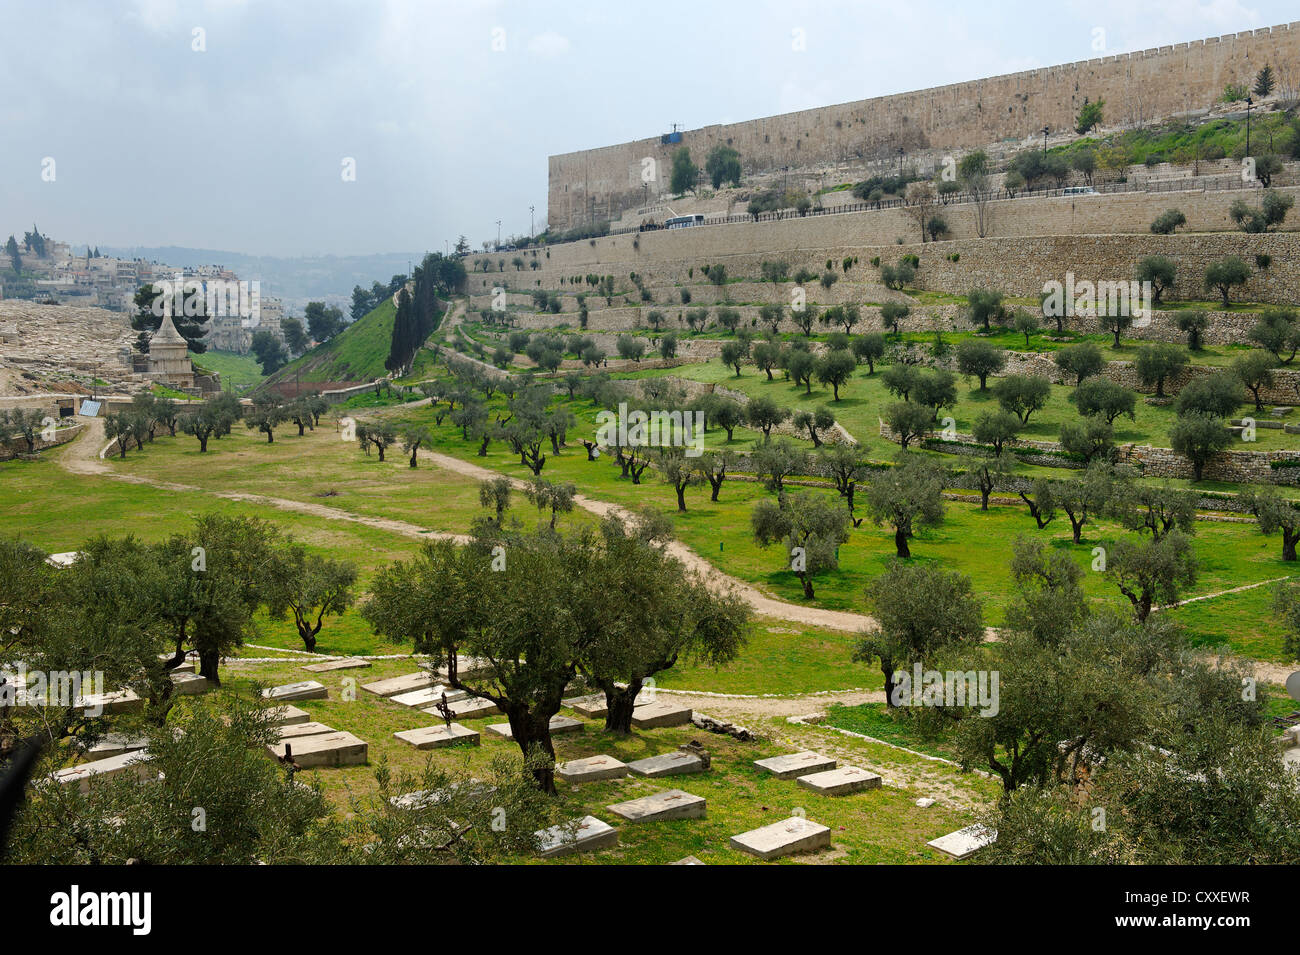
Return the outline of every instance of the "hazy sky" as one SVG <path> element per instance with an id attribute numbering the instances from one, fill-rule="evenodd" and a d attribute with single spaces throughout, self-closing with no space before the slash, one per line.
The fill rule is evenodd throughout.
<path id="1" fill-rule="evenodd" d="M 1227 0 L 1027 0 L 1023 2 L 678 2 L 513 2 L 184 0 L 0 0 L 0 233 L 38 227 L 59 239 L 103 245 L 176 245 L 280 255 L 440 249 L 463 232 L 475 247 L 484 239 L 528 231 L 532 204 L 538 229 L 545 221 L 547 155 L 661 134 L 677 121 L 688 129 L 1098 56 L 1116 53 L 1300 19 L 1295 3 Z M 355 159 L 356 181 L 342 181 L 344 158 Z"/>

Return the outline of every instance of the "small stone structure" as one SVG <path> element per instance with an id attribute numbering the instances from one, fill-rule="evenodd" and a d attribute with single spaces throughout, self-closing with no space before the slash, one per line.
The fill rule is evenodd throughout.
<path id="1" fill-rule="evenodd" d="M 328 698 L 328 689 L 322 684 L 316 681 L 302 681 L 294 683 L 267 688 L 262 691 L 263 698 L 268 700 L 282 702 Z"/>
<path id="2" fill-rule="evenodd" d="M 188 353 L 188 344 L 175 328 L 169 310 L 164 316 L 160 329 L 150 338 L 146 376 L 151 380 L 180 389 L 195 388 L 195 374 Z"/>

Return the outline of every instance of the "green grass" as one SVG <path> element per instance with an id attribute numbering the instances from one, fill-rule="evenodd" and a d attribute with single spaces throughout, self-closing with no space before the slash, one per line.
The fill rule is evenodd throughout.
<path id="1" fill-rule="evenodd" d="M 190 357 L 196 369 L 219 373 L 223 387 L 232 386 L 237 390 L 242 390 L 259 385 L 266 379 L 254 355 L 242 355 L 231 352 L 209 350 L 199 355 L 191 353 Z"/>
<path id="2" fill-rule="evenodd" d="M 955 749 L 947 741 L 930 737 L 919 733 L 905 716 L 894 716 L 884 702 L 848 706 L 834 703 L 828 708 L 825 721 L 826 725 L 847 730 L 930 755 L 952 760 L 956 757 Z"/>
<path id="3" fill-rule="evenodd" d="M 462 533 L 481 512 L 476 480 L 425 465 L 412 470 L 400 446 L 390 447 L 382 464 L 375 453 L 363 454 L 355 441 L 345 440 L 333 423 L 323 418 L 320 427 L 299 437 L 293 425 L 278 429 L 273 443 L 241 426 L 219 441 L 210 441 L 208 453 L 202 455 L 194 438 L 159 438 L 143 452 L 131 452 L 125 460 L 114 458 L 106 462 L 120 473 L 197 486 L 213 492 L 238 492 L 269 495 L 328 507 L 363 516 L 404 521 L 429 531 Z"/>
<path id="4" fill-rule="evenodd" d="M 575 447 L 558 456 L 549 455 L 543 474 L 548 480 L 570 481 L 596 498 L 628 506 L 649 504 L 674 515 L 676 537 L 722 570 L 789 602 L 805 603 L 800 586 L 777 551 L 758 547 L 749 531 L 749 515 L 755 503 L 771 495 L 758 483 L 731 480 L 724 484 L 718 504 L 710 502 L 706 487 L 687 489 L 687 512 L 677 514 L 675 492 L 647 470 L 640 486 L 623 479 L 610 458 L 588 463 L 581 448 Z M 1038 535 L 1068 552 L 1086 570 L 1085 589 L 1093 599 L 1116 606 L 1127 606 L 1112 583 L 1091 570 L 1092 548 L 1126 533 L 1112 522 L 1087 526 L 1082 544 L 1074 546 L 1064 517 L 1039 532 L 1023 506 L 992 508 L 984 513 L 973 503 L 949 502 L 944 525 L 919 531 L 912 549 L 916 560 L 934 561 L 970 576 L 977 592 L 984 596 L 988 623 L 999 624 L 1011 590 L 1005 572 L 1017 535 Z M 1280 558 L 1279 541 L 1261 536 L 1252 525 L 1198 522 L 1195 541 L 1201 562 L 1200 579 L 1187 597 L 1210 593 L 1289 574 L 1291 570 Z M 865 522 L 840 549 L 840 568 L 815 578 L 816 606 L 869 613 L 864 593 L 867 584 L 885 570 L 894 553 L 891 531 Z M 508 475 L 529 476 L 505 447 L 494 444 L 482 459 L 458 432 L 445 426 L 436 432 L 436 449 Z M 577 431 L 591 427 L 593 406 L 584 400 L 569 403 L 580 421 Z M 758 387 L 790 388 L 784 383 L 767 384 L 752 374 L 743 380 Z M 428 409 L 413 409 L 404 416 L 426 421 Z M 720 371 L 720 365 L 691 366 L 693 370 Z M 1219 632 L 1231 643 L 1236 634 L 1227 627 Z M 833 491 L 812 489 L 805 492 L 835 497 Z M 876 439 L 882 453 L 890 447 Z"/>
<path id="5" fill-rule="evenodd" d="M 1227 643 L 1238 653 L 1256 659 L 1280 663 L 1292 662 L 1283 651 L 1283 628 L 1273 613 L 1272 607 L 1275 585 L 1267 585 L 1251 590 L 1185 605 L 1166 612 L 1185 628 L 1189 644 L 1212 648 Z M 1291 572 L 1300 573 L 1300 568 L 1280 566 L 1279 573 L 1264 579 L 1286 576 Z"/>
<path id="6" fill-rule="evenodd" d="M 334 558 L 351 560 L 360 567 L 362 591 L 375 569 L 394 560 L 411 558 L 419 542 L 364 525 L 272 509 L 254 503 L 220 499 L 201 491 L 176 491 L 69 473 L 59 465 L 59 457 L 71 449 L 63 448 L 30 461 L 14 460 L 0 465 L 0 489 L 6 505 L 0 509 L 0 536 L 20 537 L 51 553 L 76 550 L 96 535 L 119 537 L 129 534 L 151 542 L 191 530 L 195 516 L 218 511 L 227 516 L 261 516 L 311 548 Z M 390 653 L 401 649 L 375 637 L 355 608 L 340 618 L 329 618 L 320 634 L 320 653 Z M 301 641 L 291 622 L 269 620 L 262 614 L 257 618 L 261 633 L 252 641 L 289 648 L 301 648 Z M 139 459 L 165 457 L 168 439 L 158 439 Z M 203 471 L 190 463 L 188 476 L 197 476 Z M 262 651 L 246 650 L 249 655 L 262 655 Z M 177 473 L 184 482 L 183 468 Z"/>
<path id="7" fill-rule="evenodd" d="M 881 459 L 893 458 L 898 446 L 879 437 L 880 422 L 890 406 L 900 400 L 884 388 L 879 365 L 872 376 L 863 365 L 840 391 L 841 401 L 834 401 L 832 389 L 815 384 L 810 390 L 783 379 L 776 369 L 770 382 L 762 370 L 745 364 L 738 378 L 733 370 L 716 360 L 704 363 L 620 373 L 615 378 L 675 377 L 723 385 L 753 396 L 768 395 L 781 406 L 793 409 L 812 409 L 824 404 L 870 454 Z M 1168 433 L 1176 418 L 1174 405 L 1148 405 L 1139 394 L 1133 421 L 1124 416 L 1115 421 L 1114 436 L 1116 443 L 1132 443 L 1168 447 Z M 1080 420 L 1078 411 L 1068 399 L 1074 390 L 1073 385 L 1052 385 L 1049 403 L 1033 414 L 1019 436 L 1028 440 L 1057 441 L 1063 423 Z M 989 390 L 979 392 L 975 378 L 967 382 L 959 378 L 957 406 L 943 411 L 941 416 L 952 416 L 959 432 L 969 434 L 980 413 L 999 410 L 991 389 L 998 379 L 989 379 Z M 1300 437 L 1280 430 L 1258 429 L 1256 442 L 1238 447 L 1248 450 L 1300 449 Z M 1253 410 L 1253 404 L 1242 402 L 1238 414 Z M 1227 357 L 1216 351 L 1213 357 Z"/>
<path id="8" fill-rule="evenodd" d="M 219 492 L 269 495 L 324 506 L 366 518 L 399 520 L 426 531 L 463 533 L 481 513 L 476 479 L 425 464 L 412 471 L 398 448 L 382 464 L 326 424 L 300 438 L 292 427 L 281 429 L 274 445 L 241 428 L 200 455 L 193 439 L 161 437 L 142 452 L 106 462 L 118 472 L 203 488 L 206 492 L 169 492 L 71 476 L 51 464 L 58 452 L 34 462 L 16 462 L 0 472 L 10 492 L 13 531 L 36 530 L 35 542 L 56 550 L 74 549 L 92 532 L 126 533 L 145 521 L 154 535 L 167 525 L 152 515 L 236 506 L 213 496 Z M 688 488 L 686 513 L 677 513 L 675 492 L 648 469 L 639 486 L 622 477 L 609 455 L 590 463 L 576 438 L 594 432 L 596 406 L 583 399 L 566 402 L 579 421 L 561 454 L 548 453 L 543 478 L 571 482 L 596 499 L 631 507 L 648 504 L 673 515 L 677 538 L 720 569 L 788 603 L 807 602 L 779 550 L 759 548 L 749 531 L 754 504 L 771 496 L 760 484 L 735 477 L 725 482 L 718 503 L 710 502 L 707 486 Z M 974 503 L 948 502 L 944 524 L 920 530 L 912 546 L 915 561 L 933 561 L 969 576 L 984 602 L 986 622 L 1000 624 L 1012 591 L 1005 570 L 1018 535 L 1038 536 L 1071 556 L 1084 570 L 1085 593 L 1100 605 L 1128 606 L 1111 582 L 1091 570 L 1093 548 L 1126 533 L 1111 522 L 1087 526 L 1081 545 L 1072 544 L 1064 517 L 1038 531 L 1023 506 L 995 506 L 983 513 Z M 665 685 L 734 693 L 772 693 L 793 686 L 798 692 L 878 685 L 869 669 L 848 664 L 852 636 L 808 630 L 793 636 L 765 623 L 754 627 L 750 647 L 737 663 L 715 670 L 685 663 L 665 677 Z M 1247 524 L 1198 522 L 1195 541 L 1201 576 L 1186 597 L 1209 594 L 1289 575 L 1294 568 L 1280 560 L 1280 544 Z M 1227 644 L 1247 656 L 1281 662 L 1281 634 L 1263 588 L 1193 604 L 1175 611 L 1197 645 Z M 892 532 L 865 521 L 840 548 L 838 569 L 817 576 L 814 606 L 869 614 L 866 588 L 893 560 Z M 447 420 L 434 430 L 433 449 L 500 473 L 526 478 L 531 476 L 504 444 L 493 442 L 484 458 Z M 313 530 L 328 526 L 335 533 L 388 535 L 384 554 L 412 552 L 416 538 L 312 517 Z M 372 639 L 361 622 L 345 620 L 335 636 L 326 627 L 323 648 L 368 649 Z M 429 407 L 395 407 L 379 412 L 397 421 L 433 422 Z M 524 527 L 538 521 L 537 512 L 518 494 L 510 514 Z M 785 382 L 768 383 L 752 373 L 741 380 L 749 387 L 791 390 Z M 298 646 L 292 631 L 270 627 L 275 645 Z M 595 519 L 582 509 L 561 518 L 561 526 L 577 526 Z M 262 509 L 276 522 L 303 523 L 304 515 Z M 752 446 L 758 435 L 738 430 L 735 447 Z M 67 518 L 81 494 L 87 511 L 75 521 Z M 793 492 L 835 496 L 831 490 L 794 488 Z M 723 372 L 717 363 L 689 370 Z M 376 558 L 367 552 L 361 562 L 372 569 Z M 713 447 L 725 439 L 720 433 L 707 436 Z M 62 502 L 52 512 L 47 501 Z"/>
<path id="9" fill-rule="evenodd" d="M 710 772 L 668 779 L 628 778 L 575 785 L 560 783 L 558 797 L 565 819 L 590 813 L 619 825 L 620 839 L 617 848 L 555 860 L 560 864 L 638 863 L 663 864 L 692 854 L 709 864 L 748 864 L 758 860 L 728 847 L 732 835 L 785 819 L 797 811 L 833 829 L 833 851 L 802 860 L 844 863 L 942 863 L 947 859 L 924 845 L 929 840 L 974 821 L 973 811 L 942 804 L 923 810 L 915 806 L 916 797 L 943 791 L 958 805 L 981 805 L 996 792 L 987 780 L 921 758 L 892 747 L 846 737 L 818 727 L 792 727 L 779 718 L 751 727 L 767 738 L 746 744 L 690 726 L 636 731 L 626 738 L 605 733 L 602 721 L 582 719 L 582 732 L 554 737 L 560 762 L 603 753 L 627 762 L 669 751 L 690 740 L 701 740 L 711 755 Z M 297 703 L 315 719 L 368 740 L 370 765 L 308 771 L 298 778 L 317 779 L 338 811 L 346 813 L 354 797 L 365 798 L 375 792 L 374 770 L 382 761 L 395 773 L 418 773 L 428 761 L 467 773 L 482 772 L 492 756 L 519 754 L 516 745 L 486 732 L 486 725 L 505 721 L 501 716 L 461 721 L 482 734 L 481 745 L 420 752 L 392 737 L 396 731 L 434 724 L 438 719 L 358 690 L 352 703 L 344 696 L 345 681 L 365 682 L 412 671 L 411 661 L 378 661 L 369 669 L 315 675 L 330 689 L 330 699 Z M 822 796 L 797 787 L 793 780 L 778 780 L 753 765 L 754 760 L 789 752 L 791 746 L 822 751 L 885 776 L 896 784 L 844 797 Z M 706 819 L 636 824 L 622 823 L 607 810 L 609 805 L 676 786 L 708 800 Z M 304 678 L 298 664 L 253 664 L 228 669 L 221 693 L 250 692 L 253 681 L 271 685 Z"/>
<path id="10" fill-rule="evenodd" d="M 883 679 L 878 670 L 851 662 L 852 649 L 857 639 L 855 635 L 818 629 L 775 619 L 759 618 L 751 623 L 744 650 L 737 660 L 717 668 L 684 661 L 656 676 L 658 685 L 667 688 L 750 695 L 774 694 L 789 695 L 860 688 L 877 689 L 883 687 Z"/>
<path id="11" fill-rule="evenodd" d="M 373 380 L 386 374 L 384 365 L 390 350 L 395 308 L 390 297 L 369 313 L 348 326 L 332 339 L 294 360 L 266 380 L 273 383 L 299 380 L 306 383 Z"/>
<path id="12" fill-rule="evenodd" d="M 1179 122 L 1170 122 L 1155 126 L 1116 133 L 1101 138 L 1089 137 L 1079 139 L 1067 145 L 1054 147 L 1048 151 L 1068 156 L 1078 151 L 1102 145 L 1113 146 L 1122 150 L 1128 164 L 1143 164 L 1150 156 L 1161 161 L 1193 162 L 1195 148 L 1199 145 L 1201 157 L 1205 157 L 1212 148 L 1220 148 L 1225 156 L 1234 156 L 1245 149 L 1246 123 L 1244 118 L 1219 118 L 1193 125 Z M 1288 124 L 1291 115 L 1283 112 L 1268 113 L 1258 112 L 1250 121 L 1253 151 L 1257 153 L 1271 140 L 1279 155 L 1287 153 L 1291 145 L 1293 134 Z M 1244 112 L 1244 103 L 1238 107 Z"/>
<path id="13" fill-rule="evenodd" d="M 543 474 L 548 480 L 569 480 L 594 497 L 627 506 L 649 504 L 674 515 L 676 537 L 720 569 L 792 604 L 805 602 L 800 586 L 776 551 L 760 548 L 749 533 L 749 517 L 755 502 L 771 495 L 757 483 L 728 480 L 716 504 L 709 501 L 706 487 L 687 489 L 687 513 L 676 513 L 675 493 L 648 470 L 639 486 L 623 479 L 609 457 L 588 463 L 580 447 L 572 447 L 561 455 L 549 455 Z M 1069 553 L 1085 571 L 1084 588 L 1092 600 L 1117 607 L 1128 607 L 1112 583 L 1092 570 L 1092 548 L 1127 533 L 1112 522 L 1087 526 L 1082 544 L 1074 546 L 1064 517 L 1039 532 L 1023 506 L 996 506 L 982 513 L 975 503 L 949 502 L 944 525 L 919 531 L 912 548 L 915 560 L 934 561 L 969 576 L 985 602 L 987 623 L 999 625 L 1011 592 L 1005 570 L 1018 535 L 1037 535 Z M 1264 537 L 1250 524 L 1198 522 L 1195 530 L 1201 577 L 1185 597 L 1209 594 L 1290 574 L 1293 568 L 1281 560 L 1278 540 Z M 864 593 L 868 583 L 884 571 L 894 554 L 891 531 L 864 522 L 840 549 L 840 568 L 815 578 L 816 606 L 859 612 L 870 612 Z M 1195 641 L 1203 645 L 1228 644 L 1240 652 L 1265 660 L 1279 660 L 1282 636 L 1266 605 L 1253 605 L 1249 618 L 1233 626 L 1223 621 L 1198 621 L 1221 597 L 1177 611 L 1195 623 Z M 445 426 L 436 430 L 436 449 L 503 473 L 526 478 L 528 473 L 505 447 L 493 444 L 481 459 L 457 431 Z M 741 379 L 741 386 L 756 393 L 773 388 L 784 398 L 798 389 L 751 372 Z M 735 387 L 735 378 L 717 362 L 678 369 L 704 380 L 720 380 Z M 568 403 L 580 422 L 573 435 L 594 429 L 593 404 L 580 400 Z M 895 449 L 867 431 L 856 432 L 881 459 Z M 1060 388 L 1052 395 L 1058 415 L 1075 413 L 1062 397 L 1070 389 Z M 427 420 L 427 408 L 401 413 L 410 420 Z M 878 388 L 878 380 L 859 376 L 854 385 Z M 1166 411 L 1143 405 L 1139 415 Z M 829 490 L 808 490 L 812 493 L 835 497 Z M 1040 472 L 1062 475 L 1061 470 L 1040 468 Z"/>
<path id="14" fill-rule="evenodd" d="M 214 497 L 216 492 L 272 495 L 364 516 L 406 521 L 424 529 L 460 533 L 481 513 L 476 480 L 424 463 L 412 471 L 400 450 L 383 463 L 343 441 L 332 425 L 299 437 L 291 427 L 269 445 L 260 434 L 237 430 L 200 454 L 193 439 L 160 437 L 142 452 L 106 461 L 117 472 L 201 488 L 195 491 L 175 491 L 99 478 L 78 477 L 57 466 L 61 450 L 31 461 L 15 461 L 0 467 L 0 479 L 8 504 L 0 521 L 0 534 L 21 536 L 51 552 L 75 550 L 93 535 L 134 533 L 151 541 L 187 530 L 194 515 L 209 511 L 262 516 L 311 545 L 362 567 L 362 589 L 378 566 L 413 555 L 419 541 L 380 529 Z M 881 685 L 871 669 L 850 664 L 852 635 L 794 626 L 778 620 L 756 620 L 751 626 L 748 645 L 740 658 L 725 666 L 713 667 L 685 660 L 659 676 L 661 686 L 740 694 L 799 693 Z M 328 618 L 320 638 L 321 653 L 388 653 L 402 650 L 375 637 L 355 609 L 340 618 Z M 261 617 L 258 642 L 287 649 L 301 649 L 301 641 L 291 625 Z M 519 496 L 511 515 L 524 524 L 537 520 L 537 512 Z M 560 517 L 559 528 L 588 524 L 595 519 L 584 510 Z"/>

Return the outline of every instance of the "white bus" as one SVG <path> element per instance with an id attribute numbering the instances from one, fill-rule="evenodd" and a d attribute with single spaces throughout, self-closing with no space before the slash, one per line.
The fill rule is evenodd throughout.
<path id="1" fill-rule="evenodd" d="M 676 216 L 665 220 L 665 229 L 676 229 L 702 225 L 705 217 L 701 214 L 694 215 Z"/>

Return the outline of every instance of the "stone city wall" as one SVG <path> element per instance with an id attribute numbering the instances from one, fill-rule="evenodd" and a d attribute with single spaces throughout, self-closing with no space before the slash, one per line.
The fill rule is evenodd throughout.
<path id="1" fill-rule="evenodd" d="M 628 277 L 635 272 L 662 307 L 680 305 L 680 285 L 689 285 L 693 303 L 712 304 L 722 293 L 707 282 L 702 266 L 725 265 L 729 279 L 758 279 L 763 260 L 787 262 L 792 275 L 805 268 L 820 276 L 830 259 L 839 281 L 827 292 L 818 283 L 806 286 L 807 299 L 827 304 L 843 302 L 874 303 L 902 299 L 880 286 L 880 273 L 870 262 L 895 263 L 906 253 L 921 260 L 914 283 L 917 288 L 963 295 L 974 287 L 994 288 L 1014 296 L 1037 296 L 1047 281 L 1065 282 L 1068 272 L 1078 281 L 1130 281 L 1141 258 L 1162 254 L 1174 260 L 1179 275 L 1168 297 L 1201 300 L 1215 297 L 1203 288 L 1204 271 L 1209 264 L 1232 254 L 1244 258 L 1252 273 L 1247 285 L 1232 291 L 1234 300 L 1283 304 L 1300 301 L 1300 235 L 1291 231 L 1252 236 L 1234 230 L 1227 211 L 1236 198 L 1258 203 L 1258 190 L 1004 200 L 1005 213 L 989 236 L 981 239 L 962 226 L 965 206 L 939 210 L 954 228 L 954 238 L 936 243 L 916 243 L 910 222 L 900 221 L 882 229 L 880 217 L 904 215 L 895 210 L 613 236 L 538 249 L 539 270 L 516 271 L 494 272 L 469 271 L 466 289 L 475 296 L 486 296 L 498 287 L 525 294 L 537 288 L 558 291 L 567 299 L 585 292 L 590 308 L 602 300 L 582 280 L 588 275 L 613 275 L 617 292 L 640 296 Z M 755 281 L 725 285 L 725 293 L 733 299 L 789 301 L 791 282 L 779 288 Z M 1167 236 L 1151 235 L 1148 225 L 1157 214 L 1174 206 L 1189 216 L 1188 232 Z M 846 275 L 841 264 L 845 257 L 858 258 Z M 466 267 L 472 270 L 483 257 L 469 256 Z M 1268 267 L 1260 267 L 1256 256 L 1268 256 Z M 1300 197 L 1300 187 L 1279 190 Z"/>
<path id="2" fill-rule="evenodd" d="M 910 153 L 935 148 L 968 148 L 1006 140 L 1035 141 L 1044 125 L 1056 130 L 1071 128 L 1085 100 L 1104 100 L 1107 124 L 1130 125 L 1204 111 L 1217 101 L 1228 83 L 1247 84 L 1266 62 L 1281 72 L 1300 56 L 1300 22 L 894 95 L 682 132 L 678 141 L 664 143 L 660 136 L 549 157 L 548 225 L 556 230 L 616 217 L 624 208 L 641 205 L 646 194 L 643 171 L 650 168 L 658 192 L 667 180 L 673 151 L 686 146 L 698 165 L 716 145 L 728 145 L 738 150 L 746 174 L 853 161 L 893 159 L 900 147 Z"/>

